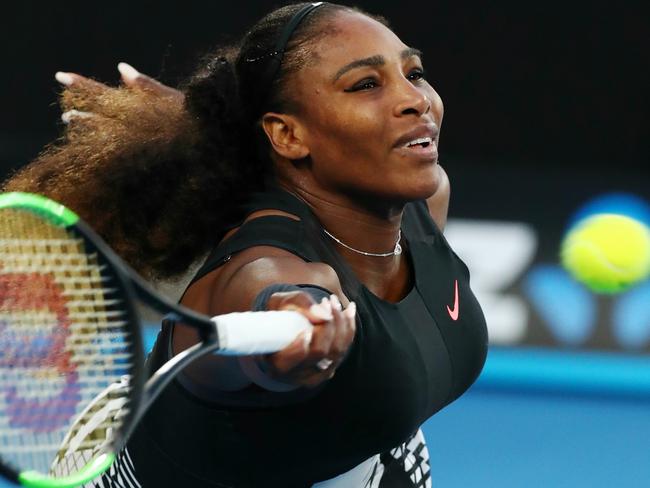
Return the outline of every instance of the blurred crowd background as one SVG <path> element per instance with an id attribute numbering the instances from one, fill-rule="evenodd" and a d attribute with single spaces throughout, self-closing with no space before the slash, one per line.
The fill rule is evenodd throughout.
<path id="1" fill-rule="evenodd" d="M 446 103 L 439 159 L 453 181 L 448 239 L 470 267 L 473 285 L 486 312 L 492 345 L 484 374 L 469 394 L 427 423 L 426 433 L 431 447 L 434 478 L 440 486 L 608 486 L 650 486 L 650 281 L 616 296 L 595 296 L 560 268 L 557 255 L 561 238 L 571 224 L 592 211 L 626 212 L 650 225 L 650 94 L 648 16 L 644 2 L 567 1 L 563 2 L 364 0 L 355 5 L 385 16 L 403 41 L 423 51 L 427 77 Z M 240 2 L 164 1 L 154 2 L 24 2 L 4 6 L 0 34 L 2 56 L 0 140 L 0 174 L 5 175 L 29 161 L 61 132 L 54 72 L 75 71 L 112 84 L 118 83 L 117 62 L 124 61 L 168 84 L 179 84 L 211 46 L 230 41 L 279 2 L 245 0 Z"/>

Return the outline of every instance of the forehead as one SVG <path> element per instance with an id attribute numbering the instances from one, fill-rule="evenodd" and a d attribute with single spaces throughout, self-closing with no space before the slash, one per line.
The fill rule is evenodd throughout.
<path id="1" fill-rule="evenodd" d="M 326 35 L 320 38 L 313 48 L 313 54 L 317 61 L 316 66 L 323 68 L 335 68 L 357 59 L 365 58 L 376 55 L 381 55 L 387 58 L 396 57 L 407 47 L 394 32 L 379 22 L 361 13 L 350 11 L 338 12 L 329 22 Z"/>

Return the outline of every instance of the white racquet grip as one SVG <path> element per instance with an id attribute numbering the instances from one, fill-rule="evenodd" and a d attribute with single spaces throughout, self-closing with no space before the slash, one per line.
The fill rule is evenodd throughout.
<path id="1" fill-rule="evenodd" d="M 232 313 L 216 316 L 211 319 L 216 323 L 220 347 L 216 354 L 225 355 L 249 355 L 270 353 L 279 351 L 294 341 L 300 332 L 307 330 L 311 330 L 312 326 L 307 318 L 295 311 L 261 311 L 259 312 L 250 312 Z"/>

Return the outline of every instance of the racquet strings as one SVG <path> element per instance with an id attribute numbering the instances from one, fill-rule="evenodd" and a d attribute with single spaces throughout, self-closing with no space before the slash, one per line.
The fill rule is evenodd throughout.
<path id="1" fill-rule="evenodd" d="M 110 266 L 103 264 L 97 254 L 87 252 L 84 240 L 63 227 L 56 226 L 28 211 L 16 209 L 1 209 L 0 214 L 0 461 L 21 472 L 31 470 L 55 476 L 73 475 L 102 452 L 111 450 L 113 440 L 122 430 L 128 408 L 129 379 L 134 370 L 134 358 L 128 315 L 124 306 L 123 291 Z"/>

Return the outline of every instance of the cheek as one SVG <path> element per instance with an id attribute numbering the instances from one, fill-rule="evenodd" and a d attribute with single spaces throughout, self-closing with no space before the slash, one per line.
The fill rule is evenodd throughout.
<path id="1" fill-rule="evenodd" d="M 438 93 L 429 85 L 429 91 L 428 95 L 431 102 L 431 109 L 435 117 L 435 121 L 439 127 L 441 126 L 444 114 L 444 105 L 442 99 Z"/>
<path id="2" fill-rule="evenodd" d="M 315 162 L 321 160 L 337 160 L 344 163 L 353 159 L 359 163 L 366 161 L 376 161 L 380 154 L 382 146 L 381 141 L 385 141 L 387 135 L 383 133 L 386 127 L 378 113 L 370 113 L 366 110 L 351 107 L 344 110 L 339 110 L 324 111 L 320 117 L 320 123 L 315 124 L 312 156 Z"/>
<path id="3" fill-rule="evenodd" d="M 442 123 L 444 115 L 444 105 L 441 98 L 437 96 L 433 103 L 433 108 L 436 112 L 437 116 L 437 121 L 439 128 L 442 124 Z"/>

